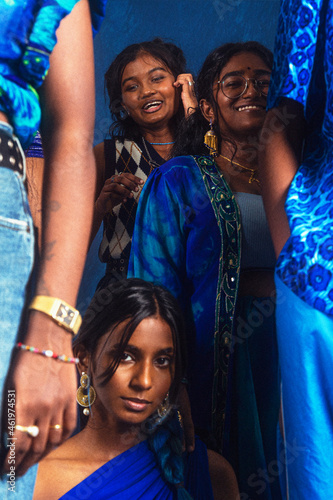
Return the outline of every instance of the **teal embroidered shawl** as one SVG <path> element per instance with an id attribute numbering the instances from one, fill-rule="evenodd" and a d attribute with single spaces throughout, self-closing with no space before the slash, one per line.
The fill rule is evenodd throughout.
<path id="1" fill-rule="evenodd" d="M 222 443 L 228 380 L 229 351 L 232 340 L 232 330 L 240 267 L 240 221 L 238 209 L 233 194 L 211 158 L 207 157 L 179 157 L 171 160 L 154 172 L 148 179 L 141 194 L 136 217 L 129 268 L 129 277 L 135 276 L 162 284 L 177 297 L 184 312 L 186 321 L 189 361 L 188 367 L 189 389 L 194 422 L 197 427 L 214 433 L 218 443 Z"/>

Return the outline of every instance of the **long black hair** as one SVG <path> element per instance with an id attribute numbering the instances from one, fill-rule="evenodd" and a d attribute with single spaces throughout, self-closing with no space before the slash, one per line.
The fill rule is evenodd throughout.
<path id="1" fill-rule="evenodd" d="M 101 376 L 102 380 L 98 385 L 104 385 L 111 379 L 117 368 L 128 343 L 135 330 L 144 319 L 158 315 L 164 321 L 168 324 L 172 333 L 175 356 L 175 365 L 174 376 L 169 391 L 170 402 L 175 403 L 180 385 L 186 366 L 185 330 L 182 313 L 176 300 L 170 292 L 163 287 L 137 278 L 130 278 L 109 285 L 105 288 L 96 292 L 85 314 L 80 331 L 74 342 L 74 352 L 76 346 L 83 345 L 90 354 L 93 363 L 99 363 L 94 355 L 101 337 L 106 336 L 105 345 L 119 323 L 126 322 L 113 360 L 110 365 Z M 148 441 L 149 448 L 153 451 L 164 479 L 174 488 L 178 499 L 191 499 L 184 487 L 184 465 L 182 457 L 182 438 L 177 417 L 171 412 L 167 419 L 153 428 L 149 426 Z"/>
<path id="2" fill-rule="evenodd" d="M 180 382 L 186 367 L 186 347 L 183 317 L 177 302 L 171 293 L 161 286 L 136 278 L 130 278 L 109 285 L 105 288 L 96 292 L 85 314 L 80 331 L 73 345 L 74 349 L 78 344 L 83 345 L 89 353 L 94 363 L 99 362 L 94 356 L 100 339 L 106 334 L 105 345 L 117 326 L 127 320 L 117 349 L 110 365 L 101 376 L 100 386 L 106 385 L 116 370 L 128 343 L 135 330 L 142 320 L 154 316 L 158 316 L 168 324 L 172 333 L 175 355 L 175 371 L 170 390 L 170 399 L 173 403 L 177 395 Z"/>
<path id="3" fill-rule="evenodd" d="M 132 62 L 141 54 L 148 54 L 164 64 L 170 71 L 176 79 L 179 74 L 186 72 L 186 61 L 182 50 L 173 43 L 164 41 L 160 38 L 155 38 L 152 40 L 134 44 L 127 47 L 114 59 L 104 76 L 105 89 L 109 97 L 109 107 L 113 123 L 110 128 L 110 134 L 114 137 L 120 137 L 132 140 L 136 140 L 141 136 L 140 129 L 137 123 L 129 116 L 124 115 L 124 109 L 121 104 L 122 100 L 122 94 L 121 83 L 124 70 L 128 63 Z M 184 111 L 182 106 L 180 106 L 173 120 L 173 125 L 175 129 L 184 116 Z"/>
<path id="4" fill-rule="evenodd" d="M 213 90 L 214 85 L 224 67 L 234 55 L 245 52 L 251 53 L 260 57 L 267 67 L 271 69 L 273 64 L 273 55 L 271 51 L 256 41 L 247 41 L 249 42 L 227 43 L 213 50 L 206 58 L 196 80 L 196 89 L 198 104 L 203 99 L 207 100 L 213 107 L 215 116 L 219 115 L 218 105 L 217 105 Z M 203 138 L 205 134 L 209 129 L 209 124 L 202 114 L 199 106 L 189 117 L 183 120 L 178 130 L 175 143 L 171 154 L 172 156 L 193 155 L 207 155 L 208 151 L 203 142 Z M 214 131 L 218 138 L 218 147 L 220 148 L 222 139 L 232 143 L 231 139 L 223 135 L 219 127 L 217 119 L 214 124 Z"/>

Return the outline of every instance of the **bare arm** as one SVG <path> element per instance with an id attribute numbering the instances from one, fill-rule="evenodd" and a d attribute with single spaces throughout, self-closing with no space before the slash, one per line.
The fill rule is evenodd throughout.
<path id="1" fill-rule="evenodd" d="M 232 467 L 227 460 L 217 453 L 211 450 L 207 450 L 210 476 L 213 490 L 214 500 L 240 500 L 239 492 L 236 477 Z"/>
<path id="2" fill-rule="evenodd" d="M 58 42 L 50 58 L 51 68 L 40 92 L 43 120 L 41 131 L 45 155 L 45 171 L 43 191 L 43 234 L 41 264 L 39 269 L 36 293 L 60 298 L 75 307 L 77 294 L 85 260 L 91 226 L 95 180 L 95 167 L 92 149 L 95 104 L 94 99 L 93 52 L 90 14 L 87 0 L 80 0 L 71 14 L 63 20 L 57 33 Z M 19 352 L 15 358 L 8 386 L 16 388 L 16 423 L 23 425 L 37 425 L 40 430 L 38 437 L 32 438 L 22 432 L 16 431 L 16 472 L 21 475 L 47 452 L 53 444 L 58 444 L 70 434 L 76 423 L 75 392 L 76 383 L 75 368 L 73 364 L 67 364 L 27 352 Z M 29 314 L 25 343 L 41 349 L 50 349 L 59 354 L 72 355 L 71 341 L 73 336 L 54 323 L 50 316 L 34 311 Z M 52 430 L 49 425 L 62 424 L 63 430 Z"/>
<path id="3" fill-rule="evenodd" d="M 305 131 L 305 124 L 302 105 L 290 99 L 284 99 L 279 107 L 271 109 L 268 113 L 261 134 L 261 151 L 259 159 L 260 177 L 262 184 L 262 191 L 265 208 L 276 254 L 279 255 L 290 234 L 289 225 L 285 211 L 284 206 L 288 190 L 297 170 L 301 156 L 303 138 Z"/>

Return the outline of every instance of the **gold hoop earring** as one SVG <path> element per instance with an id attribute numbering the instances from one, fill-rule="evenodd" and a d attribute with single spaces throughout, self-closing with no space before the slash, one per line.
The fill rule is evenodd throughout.
<path id="1" fill-rule="evenodd" d="M 90 383 L 90 379 L 89 375 L 84 372 L 83 371 L 80 380 L 80 387 L 77 389 L 76 398 L 77 403 L 84 408 L 83 412 L 87 417 L 90 413 L 89 408 L 93 405 L 96 399 L 96 391 Z"/>
<path id="2" fill-rule="evenodd" d="M 216 157 L 218 154 L 218 139 L 213 129 L 212 119 L 210 119 L 210 130 L 207 131 L 204 137 L 204 142 L 205 146 L 209 149 L 209 152 L 211 156 Z"/>

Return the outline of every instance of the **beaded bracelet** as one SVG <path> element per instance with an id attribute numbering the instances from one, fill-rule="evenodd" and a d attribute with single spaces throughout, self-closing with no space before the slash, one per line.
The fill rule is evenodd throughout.
<path id="1" fill-rule="evenodd" d="M 79 358 L 69 357 L 65 355 L 59 355 L 55 354 L 52 350 L 41 350 L 37 348 L 27 345 L 24 344 L 20 342 L 16 344 L 17 348 L 28 351 L 45 356 L 50 358 L 57 359 L 60 361 L 67 363 L 71 363 L 78 364 L 79 362 Z"/>

